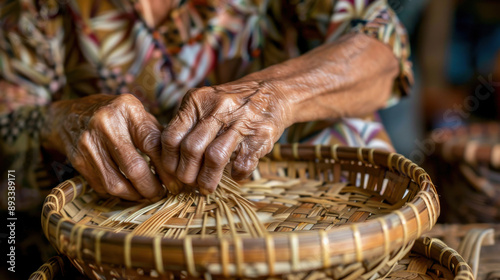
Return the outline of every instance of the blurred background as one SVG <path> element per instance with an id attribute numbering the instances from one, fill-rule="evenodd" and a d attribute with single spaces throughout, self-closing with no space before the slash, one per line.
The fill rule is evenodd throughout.
<path id="1" fill-rule="evenodd" d="M 435 229 L 444 228 L 444 241 L 449 245 L 458 234 L 462 236 L 468 229 L 477 227 L 494 228 L 496 245 L 482 248 L 477 279 L 498 279 L 500 263 L 500 155 L 499 91 L 500 85 L 500 0 L 388 0 L 407 29 L 410 37 L 415 83 L 410 96 L 394 106 L 381 111 L 381 116 L 397 151 L 424 168 L 430 175 L 440 195 L 441 215 Z"/>
<path id="2" fill-rule="evenodd" d="M 490 0 L 441 0 L 437 1 L 421 0 L 388 0 L 390 4 L 397 13 L 409 33 L 412 53 L 411 58 L 415 74 L 415 83 L 410 96 L 396 105 L 381 112 L 382 118 L 390 134 L 397 151 L 420 165 L 433 152 L 428 135 L 432 129 L 447 127 L 456 127 L 471 122 L 496 120 L 500 117 L 497 108 L 500 104 L 500 100 L 496 91 L 500 89 L 500 1 Z"/>

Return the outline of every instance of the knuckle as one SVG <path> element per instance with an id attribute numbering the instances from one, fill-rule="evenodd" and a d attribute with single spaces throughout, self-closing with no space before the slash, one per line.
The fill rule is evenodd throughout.
<path id="1" fill-rule="evenodd" d="M 205 154 L 205 160 L 208 166 L 217 166 L 223 164 L 227 164 L 229 160 L 230 156 L 229 150 L 228 152 L 227 149 L 217 146 L 213 145 L 215 146 L 209 146 L 206 151 Z"/>
<path id="2" fill-rule="evenodd" d="M 128 93 L 124 93 L 126 94 L 121 94 L 117 96 L 116 101 L 117 102 L 120 104 L 136 104 L 141 102 L 133 95 Z"/>
<path id="3" fill-rule="evenodd" d="M 77 149 L 84 149 L 88 150 L 92 149 L 93 146 L 93 142 L 91 134 L 88 130 L 84 131 L 83 131 L 78 140 L 77 145 Z"/>
<path id="4" fill-rule="evenodd" d="M 159 152 L 161 148 L 160 145 L 160 139 L 161 137 L 159 131 L 154 127 L 148 126 L 150 125 L 145 125 L 140 128 L 140 130 L 139 134 L 141 135 L 145 135 L 145 137 L 143 138 L 141 143 L 143 152 L 148 153 L 155 153 Z"/>
<path id="5" fill-rule="evenodd" d="M 122 111 L 125 112 L 129 112 L 131 117 L 134 117 L 139 116 L 145 111 L 143 105 L 140 100 L 135 97 L 134 95 L 130 94 L 120 94 L 116 99 L 116 104 L 114 104 L 117 108 L 117 109 Z"/>
<path id="6" fill-rule="evenodd" d="M 259 136 L 263 138 L 264 139 L 272 139 L 275 133 L 274 128 L 267 125 L 260 127 L 259 130 Z"/>
<path id="7" fill-rule="evenodd" d="M 124 165 L 125 165 L 123 172 L 127 175 L 126 176 L 134 181 L 139 181 L 137 182 L 143 181 L 147 178 L 150 172 L 151 172 L 147 163 L 144 159 L 140 157 L 136 157 L 127 161 Z"/>
<path id="8" fill-rule="evenodd" d="M 235 101 L 233 97 L 232 96 L 227 94 L 223 94 L 218 96 L 218 101 L 219 107 L 226 108 L 230 108 L 234 106 L 235 105 Z"/>
<path id="9" fill-rule="evenodd" d="M 178 170 L 176 173 L 177 178 L 183 183 L 189 185 L 193 185 L 196 181 L 196 177 L 194 176 L 192 176 L 186 172 L 183 172 Z"/>
<path id="10" fill-rule="evenodd" d="M 184 96 L 182 101 L 184 102 L 188 102 L 193 99 L 196 99 L 199 94 L 203 89 L 204 88 L 194 88 L 189 90 L 188 90 Z"/>
<path id="11" fill-rule="evenodd" d="M 113 110 L 107 107 L 102 107 L 95 112 L 90 122 L 90 124 L 101 124 L 101 123 L 105 124 L 109 122 L 113 117 Z"/>
<path id="12" fill-rule="evenodd" d="M 162 132 L 161 137 L 162 144 L 165 149 L 170 152 L 177 152 L 179 147 L 180 141 L 181 143 L 182 138 L 180 134 L 173 131 L 175 129 L 168 129 L 168 128 Z"/>
<path id="13" fill-rule="evenodd" d="M 248 171 L 248 166 L 240 161 L 235 161 L 232 166 L 233 171 L 237 173 L 238 174 L 247 173 Z"/>
<path id="14" fill-rule="evenodd" d="M 233 163 L 232 170 L 233 176 L 237 178 L 245 178 L 249 176 L 253 171 L 256 167 L 258 163 L 258 159 L 253 157 L 246 158 L 242 160 L 237 160 Z"/>
<path id="15" fill-rule="evenodd" d="M 192 137 L 188 137 L 187 139 L 182 142 L 180 148 L 181 154 L 185 157 L 189 159 L 195 159 L 199 158 L 203 155 L 204 151 L 204 148 L 202 144 L 198 139 L 193 139 Z"/>
<path id="16" fill-rule="evenodd" d="M 117 196 L 122 196 L 126 194 L 127 193 L 127 189 L 124 182 L 121 181 L 116 179 L 110 179 L 106 184 L 107 188 L 106 190 L 110 195 Z"/>
<path id="17" fill-rule="evenodd" d="M 142 145 L 142 149 L 144 153 L 149 154 L 157 154 L 161 149 L 159 141 L 159 137 L 147 136 L 143 141 Z"/>
<path id="18" fill-rule="evenodd" d="M 208 87 L 204 87 L 191 89 L 187 91 L 183 98 L 182 102 L 184 106 L 194 106 L 198 103 L 203 100 L 211 93 L 215 92 L 216 90 L 212 87 Z"/>

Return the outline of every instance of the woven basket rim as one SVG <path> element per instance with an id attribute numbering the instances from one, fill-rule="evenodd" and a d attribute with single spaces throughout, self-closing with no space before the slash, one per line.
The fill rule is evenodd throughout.
<path id="1" fill-rule="evenodd" d="M 260 256 L 262 263 L 267 264 L 267 275 L 275 275 L 302 270 L 305 263 L 316 268 L 326 268 L 347 263 L 360 262 L 369 258 L 381 257 L 397 251 L 406 246 L 435 224 L 440 212 L 439 199 L 435 188 L 428 174 L 423 169 L 401 155 L 373 149 L 332 146 L 315 146 L 291 144 L 292 145 L 276 145 L 269 157 L 275 160 L 291 159 L 298 160 L 326 159 L 375 165 L 406 176 L 416 183 L 420 190 L 411 201 L 401 208 L 391 213 L 378 218 L 361 223 L 347 224 L 327 230 L 303 232 L 277 233 L 270 232 L 266 237 L 219 238 L 215 237 L 199 238 L 189 236 L 184 239 L 175 239 L 158 236 L 154 237 L 134 236 L 124 232 L 115 233 L 107 230 L 76 224 L 59 213 L 64 206 L 86 191 L 86 185 L 80 176 L 62 183 L 51 192 L 44 204 L 42 214 L 42 227 L 47 238 L 58 236 L 63 232 L 69 233 L 73 238 L 75 250 L 67 251 L 55 244 L 57 249 L 77 259 L 92 261 L 98 264 L 105 262 L 102 256 L 108 252 L 100 251 L 95 249 L 108 242 L 123 245 L 123 252 L 117 258 L 122 260 L 126 267 L 130 269 L 136 261 L 131 254 L 136 248 L 156 244 L 150 248 L 154 251 L 149 258 L 141 261 L 155 264 L 150 269 L 164 270 L 163 264 L 175 260 L 162 253 L 163 249 L 183 251 L 185 268 L 191 276 L 199 276 L 198 265 L 194 260 L 199 256 L 216 247 L 222 257 L 230 255 L 228 247 L 241 248 L 262 248 L 264 253 Z M 232 271 L 231 275 L 241 275 L 240 266 L 244 264 L 238 261 L 232 263 L 226 262 L 217 267 L 217 271 Z M 372 237 L 382 241 L 382 245 L 368 248 Z M 82 253 L 83 248 L 94 248 L 94 257 Z M 297 253 L 303 246 L 312 251 L 306 255 Z M 319 260 L 311 264 L 310 254 L 320 255 Z M 346 237 L 341 242 L 352 241 L 348 246 L 340 246 L 339 237 Z M 277 247 L 285 250 L 288 254 L 276 254 Z M 240 252 L 245 257 L 246 251 Z M 54 202 L 54 197 L 60 197 Z"/>
<path id="2" fill-rule="evenodd" d="M 496 169 L 500 169 L 500 139 L 497 141 L 484 141 L 488 137 L 498 137 L 500 134 L 500 123 L 489 122 L 483 123 L 473 123 L 461 126 L 450 128 L 438 128 L 433 130 L 430 134 L 430 139 L 435 146 L 437 155 L 441 156 L 443 160 L 449 163 L 465 162 L 471 165 L 486 164 Z"/>
<path id="3" fill-rule="evenodd" d="M 458 252 L 450 247 L 440 239 L 425 236 L 417 239 L 410 251 L 440 264 L 453 273 L 455 277 L 454 279 L 467 279 L 472 280 L 474 279 L 471 267 Z M 70 262 L 65 255 L 57 255 L 50 259 L 31 275 L 29 279 L 32 280 L 44 279 L 49 280 L 55 279 L 56 274 L 59 272 L 64 272 Z M 391 272 L 387 273 L 390 275 Z"/>
<path id="4" fill-rule="evenodd" d="M 450 247 L 440 239 L 426 236 L 419 238 L 415 243 L 413 249 L 412 247 L 412 252 L 418 253 L 418 254 L 434 261 L 438 263 L 447 269 L 454 274 L 455 278 L 453 279 L 467 279 L 474 280 L 474 275 L 472 270 L 468 263 L 464 259 L 456 250 Z"/>
<path id="5" fill-rule="evenodd" d="M 467 279 L 474 280 L 471 267 L 466 262 L 461 255 L 442 241 L 442 240 L 425 236 L 416 240 L 411 250 L 412 253 L 417 253 L 417 254 L 432 260 L 442 265 L 455 275 L 455 279 Z M 49 280 L 56 279 L 56 275 L 60 272 L 64 273 L 67 268 L 69 261 L 65 255 L 58 255 L 51 258 L 29 277 L 30 280 L 35 280 L 44 279 Z"/>

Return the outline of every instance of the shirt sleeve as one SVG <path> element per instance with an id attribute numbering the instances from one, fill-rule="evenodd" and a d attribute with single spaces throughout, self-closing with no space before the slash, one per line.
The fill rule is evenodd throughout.
<path id="1" fill-rule="evenodd" d="M 0 166 L 1 174 L 7 174 L 7 170 L 14 170 L 16 175 L 16 208 L 21 210 L 30 208 L 40 201 L 39 189 L 40 181 L 36 175 L 42 158 L 41 153 L 39 136 L 44 120 L 47 105 L 51 102 L 53 95 L 59 91 L 64 84 L 62 56 L 62 30 L 58 13 L 58 7 L 47 4 L 41 8 L 33 6 L 35 1 L 11 1 L 7 0 L 0 4 L 0 135 L 0 154 L 3 162 Z M 6 195 L 7 187 L 7 175 L 0 177 L 0 186 L 1 196 Z M 2 201 L 0 208 L 6 208 Z"/>
<path id="2" fill-rule="evenodd" d="M 408 37 L 405 29 L 394 12 L 390 7 L 386 0 L 336 0 L 326 1 L 304 0 L 297 3 L 296 8 L 296 12 L 300 21 L 309 25 L 314 25 L 323 38 L 324 42 L 332 42 L 344 34 L 353 33 L 363 33 L 375 38 L 388 45 L 392 50 L 399 63 L 400 70 L 394 84 L 392 96 L 386 106 L 396 104 L 400 97 L 408 94 L 413 83 L 412 63 L 409 61 L 410 51 Z"/>

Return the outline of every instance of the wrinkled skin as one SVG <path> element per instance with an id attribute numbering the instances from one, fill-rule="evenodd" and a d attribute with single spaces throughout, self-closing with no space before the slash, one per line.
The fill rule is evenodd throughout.
<path id="1" fill-rule="evenodd" d="M 179 180 L 186 184 L 198 187 L 202 193 L 209 193 L 214 191 L 222 175 L 222 171 L 231 160 L 232 175 L 237 179 L 246 178 L 255 168 L 259 159 L 271 151 L 273 145 L 287 127 L 294 123 L 325 119 L 365 116 L 384 106 L 390 94 L 394 79 L 398 72 L 397 60 L 390 49 L 382 43 L 363 34 L 353 34 L 344 36 L 335 42 L 321 46 L 306 54 L 252 74 L 230 83 L 190 90 L 184 98 L 178 112 L 163 130 L 155 118 L 146 112 L 139 101 L 130 95 L 118 96 L 96 95 L 77 100 L 56 102 L 51 106 L 48 121 L 51 125 L 41 136 L 45 148 L 58 151 L 66 156 L 96 191 L 134 200 L 142 198 L 155 199 L 163 195 L 162 183 L 174 192 L 171 181 Z M 136 148 L 149 156 L 158 174 L 151 173 Z"/>
<path id="2" fill-rule="evenodd" d="M 236 153 L 232 165 L 232 176 L 238 180 L 247 177 L 256 166 L 259 159 L 271 151 L 274 144 L 288 125 L 290 110 L 284 101 L 285 95 L 265 82 L 245 81 L 239 81 L 219 86 L 208 87 L 192 90 L 187 93 L 177 114 L 162 134 L 162 154 L 163 166 L 167 172 L 174 175 L 181 181 L 186 184 L 199 186 L 203 193 L 213 192 L 222 175 L 223 169 L 230 160 L 232 154 Z"/>
<path id="3" fill-rule="evenodd" d="M 152 115 L 146 112 L 141 102 L 136 98 L 129 94 L 117 96 L 98 94 L 76 100 L 61 101 L 53 104 L 50 119 L 54 120 L 42 133 L 42 142 L 46 148 L 64 154 L 95 191 L 102 194 L 106 193 L 129 200 L 138 200 L 142 198 L 156 200 L 165 194 L 159 178 L 152 173 L 147 162 L 139 153 L 136 148 L 150 157 L 153 164 L 160 162 L 160 136 L 162 127 Z M 162 179 L 167 182 L 172 179 L 163 172 Z"/>

